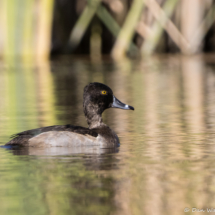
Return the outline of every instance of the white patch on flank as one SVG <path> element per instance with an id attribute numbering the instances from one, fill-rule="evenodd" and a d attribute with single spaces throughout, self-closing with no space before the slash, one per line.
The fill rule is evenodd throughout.
<path id="1" fill-rule="evenodd" d="M 128 105 L 126 103 L 125 107 L 128 108 Z"/>

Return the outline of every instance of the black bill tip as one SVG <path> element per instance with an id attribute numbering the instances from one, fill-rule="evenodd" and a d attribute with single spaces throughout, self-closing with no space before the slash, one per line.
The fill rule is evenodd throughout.
<path id="1" fill-rule="evenodd" d="M 134 107 L 130 106 L 128 106 L 130 110 L 135 110 Z"/>

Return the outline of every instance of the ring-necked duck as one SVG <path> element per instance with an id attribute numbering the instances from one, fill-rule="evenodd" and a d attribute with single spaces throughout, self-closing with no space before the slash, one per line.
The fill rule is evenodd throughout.
<path id="1" fill-rule="evenodd" d="M 16 134 L 12 136 L 13 139 L 9 141 L 6 145 L 19 145 L 33 147 L 43 147 L 60 146 L 64 147 L 85 146 L 98 146 L 101 148 L 109 148 L 117 146 L 119 143 L 119 139 L 115 132 L 108 127 L 102 120 L 102 114 L 105 109 L 112 108 L 119 108 L 127 110 L 134 110 L 134 108 L 119 101 L 113 94 L 112 90 L 107 86 L 103 84 L 94 82 L 96 83 L 91 83 L 84 88 L 83 103 L 84 112 L 89 128 L 85 128 L 80 126 L 66 125 L 57 125 L 29 130 Z"/>

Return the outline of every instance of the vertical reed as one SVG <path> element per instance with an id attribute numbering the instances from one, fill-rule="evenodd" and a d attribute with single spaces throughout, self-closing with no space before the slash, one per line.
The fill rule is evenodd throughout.
<path id="1" fill-rule="evenodd" d="M 171 28 L 169 32 L 172 37 L 174 41 L 176 41 L 177 44 L 177 39 L 176 37 L 175 34 L 181 36 L 176 30 L 173 25 L 169 18 L 172 14 L 178 1 L 179 0 L 168 0 L 164 3 L 163 8 L 163 10 L 161 10 L 158 4 L 153 0 L 149 0 L 145 2 L 147 3 L 147 5 L 149 8 L 151 12 L 156 18 L 157 19 L 154 23 L 152 27 L 151 34 L 151 36 L 146 38 L 141 48 L 142 55 L 143 54 L 148 54 L 152 53 L 155 49 L 161 37 L 164 30 L 165 28 L 168 32 L 169 29 L 168 26 L 171 27 Z M 175 31 L 175 32 L 176 33 L 171 35 L 171 31 L 172 33 Z M 186 46 L 186 40 L 184 43 L 185 43 Z M 176 38 L 175 40 L 174 39 L 175 38 Z"/>
<path id="2" fill-rule="evenodd" d="M 49 54 L 51 45 L 51 36 L 52 18 L 53 4 L 53 0 L 41 0 L 37 2 L 37 15 L 36 13 L 37 19 L 37 33 L 36 31 L 37 36 L 37 40 L 36 42 L 37 46 L 35 47 L 36 51 L 36 56 L 40 57 L 44 57 L 47 58 Z"/>
<path id="3" fill-rule="evenodd" d="M 100 3 L 100 0 L 89 0 L 87 5 L 79 18 L 76 23 L 71 33 L 69 41 L 69 45 L 72 52 L 77 46 L 78 46 L 86 31 L 92 19 L 95 14 Z"/>
<path id="4" fill-rule="evenodd" d="M 2 52 L 3 53 L 4 52 L 5 36 L 5 32 L 6 28 L 5 24 L 6 18 L 6 7 L 5 3 L 7 3 L 4 0 L 0 1 L 0 57 Z"/>
<path id="5" fill-rule="evenodd" d="M 54 0 L 25 0 L 21 1 L 11 0 L 0 0 L 0 34 L 1 32 L 0 41 L 0 54 L 6 59 L 12 58 L 16 56 L 20 56 L 24 59 L 29 58 L 29 56 L 34 56 L 37 58 L 43 57 L 47 58 L 50 52 L 52 17 L 53 4 Z"/>
<path id="6" fill-rule="evenodd" d="M 133 35 L 134 35 L 136 26 L 142 11 L 144 3 L 144 0 L 134 0 L 131 7 L 130 11 L 128 13 L 127 17 L 123 26 L 119 34 L 116 42 L 114 48 L 113 46 L 112 55 L 115 59 L 123 57 L 128 49 Z"/>
<path id="7" fill-rule="evenodd" d="M 103 23 L 113 35 L 117 38 L 118 35 L 120 31 L 120 27 L 119 25 L 110 14 L 105 7 L 104 7 L 100 5 L 98 8 L 96 13 L 97 15 Z M 137 50 L 137 49 L 136 45 L 132 42 L 131 41 L 130 49 L 138 51 Z"/>
<path id="8" fill-rule="evenodd" d="M 200 46 L 201 42 L 201 38 L 203 33 L 203 29 L 200 29 L 202 30 L 198 32 L 198 37 L 193 38 L 193 36 L 198 28 L 200 24 L 203 17 L 204 10 L 204 6 L 205 6 L 204 2 L 200 0 L 182 0 L 181 17 L 181 31 L 182 33 L 188 41 L 193 43 L 193 45 L 189 51 L 184 50 L 184 53 L 191 54 L 197 52 L 201 50 Z M 195 39 L 195 41 L 192 40 Z"/>
<path id="9" fill-rule="evenodd" d="M 24 59 L 29 60 L 29 58 L 32 58 L 34 50 L 33 43 L 34 45 L 33 40 L 34 34 L 33 29 L 34 31 L 33 24 L 33 20 L 32 11 L 33 13 L 34 0 L 27 0 L 29 1 L 25 1 L 24 7 L 23 9 L 24 19 L 22 23 L 23 23 L 23 25 L 21 29 L 23 29 L 22 33 L 22 40 L 21 44 L 22 48 L 22 52 Z"/>
<path id="10" fill-rule="evenodd" d="M 198 50 L 202 50 L 200 48 L 202 40 L 203 40 L 205 35 L 206 35 L 208 31 L 214 23 L 215 11 L 215 4 L 214 6 L 211 2 L 210 8 L 203 21 L 202 20 L 198 27 L 195 31 L 195 33 L 193 33 L 192 38 L 191 44 L 191 48 L 194 53 L 198 51 Z"/>

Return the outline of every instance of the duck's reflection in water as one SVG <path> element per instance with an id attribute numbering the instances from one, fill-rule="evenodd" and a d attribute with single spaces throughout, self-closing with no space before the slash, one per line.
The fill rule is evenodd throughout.
<path id="1" fill-rule="evenodd" d="M 97 155 L 113 153 L 118 153 L 119 151 L 119 147 L 109 148 L 100 148 L 97 146 L 82 146 L 78 147 L 55 147 L 43 148 L 25 147 L 21 147 L 14 149 L 10 149 L 14 155 L 28 155 L 47 156 L 51 156 L 66 155 L 85 154 L 93 154 Z"/>

